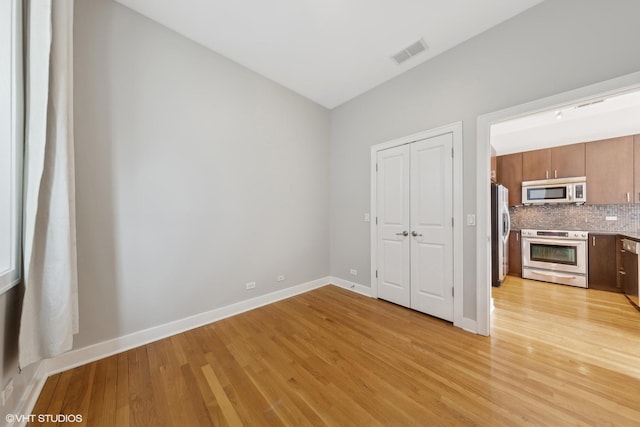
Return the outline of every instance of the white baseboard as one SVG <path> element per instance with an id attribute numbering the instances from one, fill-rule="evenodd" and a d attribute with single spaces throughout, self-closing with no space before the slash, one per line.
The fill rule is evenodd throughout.
<path id="1" fill-rule="evenodd" d="M 241 313 L 327 285 L 331 282 L 330 277 L 325 277 L 243 301 L 185 318 L 150 328 L 130 334 L 68 352 L 47 361 L 48 369 L 47 375 L 51 375 L 143 345 Z"/>
<path id="2" fill-rule="evenodd" d="M 49 375 L 47 360 L 43 360 L 39 364 L 37 368 L 19 401 L 12 415 L 16 415 L 18 416 L 31 414 L 44 385 Z M 27 425 L 27 418 L 14 419 L 13 423 L 6 419 L 8 427 L 12 427 L 17 426 L 22 427 Z"/>
<path id="3" fill-rule="evenodd" d="M 371 288 L 360 284 L 339 278 L 335 277 L 329 277 L 328 279 L 330 283 L 345 289 L 364 295 L 369 297 L 373 297 Z"/>

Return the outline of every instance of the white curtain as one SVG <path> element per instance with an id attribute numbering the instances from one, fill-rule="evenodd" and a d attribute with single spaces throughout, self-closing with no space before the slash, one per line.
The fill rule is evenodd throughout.
<path id="1" fill-rule="evenodd" d="M 72 348 L 74 335 L 78 330 L 77 275 L 76 260 L 74 156 L 73 147 L 73 0 L 31 0 L 25 2 L 25 17 L 24 40 L 26 64 L 25 69 L 25 111 L 24 216 L 24 276 L 25 290 L 19 338 L 19 364 L 23 367 L 41 359 L 53 357 Z"/>

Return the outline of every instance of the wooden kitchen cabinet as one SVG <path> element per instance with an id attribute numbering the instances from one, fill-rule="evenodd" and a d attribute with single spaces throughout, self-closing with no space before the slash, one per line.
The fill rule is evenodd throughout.
<path id="1" fill-rule="evenodd" d="M 624 273 L 623 262 L 625 250 L 624 252 L 623 247 L 623 237 L 617 234 L 615 243 L 616 247 L 615 249 L 616 253 L 616 268 L 617 278 L 616 285 L 618 289 L 624 290 Z"/>
<path id="2" fill-rule="evenodd" d="M 523 181 L 527 181 L 547 179 L 565 178 L 585 176 L 585 143 L 574 144 L 524 152 L 523 155 Z"/>
<path id="3" fill-rule="evenodd" d="M 518 277 L 522 277 L 522 267 L 521 244 L 521 236 L 520 231 L 511 231 L 509 238 L 509 275 Z"/>
<path id="4" fill-rule="evenodd" d="M 586 143 L 577 143 L 579 144 L 574 144 L 556 147 L 551 148 L 551 155 L 550 178 L 565 178 L 585 176 L 585 167 Z"/>
<path id="5" fill-rule="evenodd" d="M 539 150 L 528 151 L 522 153 L 522 180 L 527 181 L 547 179 L 551 177 L 549 174 L 551 163 L 551 149 L 541 149 Z"/>
<path id="6" fill-rule="evenodd" d="M 640 135 L 635 135 L 634 138 L 634 199 L 635 203 L 640 203 Z"/>
<path id="7" fill-rule="evenodd" d="M 622 137 L 586 143 L 586 150 L 587 204 L 624 204 L 633 202 L 634 186 L 634 136 L 629 136 Z"/>
<path id="8" fill-rule="evenodd" d="M 509 191 L 509 206 L 522 205 L 522 193 L 521 189 L 522 181 L 522 153 L 516 153 L 514 154 L 505 155 L 497 157 L 497 170 L 498 182 L 505 186 Z"/>
<path id="9" fill-rule="evenodd" d="M 622 292 L 622 288 L 619 285 L 617 277 L 616 262 L 616 235 L 594 234 L 590 232 L 588 246 L 588 287 L 591 289 L 596 289 L 617 292 Z"/>

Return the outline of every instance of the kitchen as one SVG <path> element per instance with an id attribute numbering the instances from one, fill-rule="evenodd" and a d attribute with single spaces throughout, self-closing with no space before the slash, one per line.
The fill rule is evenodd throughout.
<path id="1" fill-rule="evenodd" d="M 497 124 L 491 127 L 492 160 L 491 164 L 492 192 L 492 232 L 493 286 L 500 286 L 508 276 L 624 294 L 634 306 L 638 309 L 638 256 L 640 241 L 640 109 L 640 91 L 546 111 Z"/>

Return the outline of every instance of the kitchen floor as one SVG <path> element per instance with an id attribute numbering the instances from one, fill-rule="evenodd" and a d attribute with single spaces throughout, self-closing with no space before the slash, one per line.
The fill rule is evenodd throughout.
<path id="1" fill-rule="evenodd" d="M 492 336 L 518 336 L 526 349 L 538 348 L 541 343 L 551 345 L 548 351 L 560 353 L 574 362 L 585 375 L 607 375 L 610 371 L 640 380 L 640 312 L 634 308 L 623 294 L 554 284 L 507 276 L 501 287 L 493 289 L 495 309 L 492 315 Z M 636 394 L 628 397 L 635 399 L 636 405 L 640 405 L 640 396 Z M 620 393 L 625 393 L 624 387 L 620 387 Z"/>

